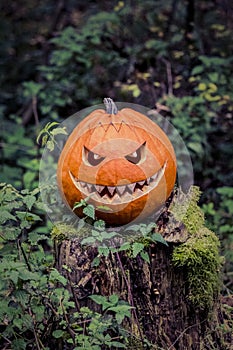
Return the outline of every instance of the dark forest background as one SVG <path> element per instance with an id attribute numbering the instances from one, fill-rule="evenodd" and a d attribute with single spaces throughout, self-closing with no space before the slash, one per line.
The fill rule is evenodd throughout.
<path id="1" fill-rule="evenodd" d="M 54 268 L 51 254 L 52 244 L 50 236 L 51 224 L 46 221 L 39 196 L 38 183 L 39 165 L 42 149 L 36 142 L 39 132 L 49 122 L 61 122 L 74 113 L 86 107 L 101 103 L 104 97 L 110 97 L 117 101 L 136 103 L 155 109 L 170 120 L 179 131 L 192 157 L 196 185 L 200 187 L 202 194 L 200 204 L 204 212 L 207 226 L 216 233 L 221 242 L 221 253 L 225 258 L 223 273 L 222 295 L 227 297 L 229 309 L 232 313 L 233 275 L 233 75 L 233 3 L 229 0 L 131 0 L 121 1 L 29 0 L 5 1 L 0 1 L 0 125 L 1 129 L 0 148 L 0 222 L 3 228 L 0 234 L 1 277 L 0 286 L 0 321 L 2 349 L 51 349 L 47 339 L 53 334 L 54 340 L 64 336 L 64 330 L 54 329 L 54 318 L 59 323 L 63 318 L 63 311 L 72 307 L 68 296 L 61 290 L 46 292 L 48 283 L 66 283 Z M 62 295 L 64 303 L 61 311 L 58 295 Z M 98 344 L 91 343 L 90 349 L 98 349 Z"/>

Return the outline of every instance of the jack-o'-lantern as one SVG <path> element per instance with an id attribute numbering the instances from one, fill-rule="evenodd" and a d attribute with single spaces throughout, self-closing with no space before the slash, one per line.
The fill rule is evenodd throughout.
<path id="1" fill-rule="evenodd" d="M 63 197 L 68 206 L 72 209 L 75 203 L 88 197 L 88 202 L 95 206 L 97 218 L 103 219 L 108 225 L 123 225 L 131 222 L 136 219 L 142 219 L 156 211 L 163 206 L 173 189 L 176 177 L 176 162 L 173 147 L 167 136 L 159 126 L 146 116 L 130 108 L 124 108 L 118 111 L 117 106 L 109 97 L 104 100 L 106 110 L 98 109 L 93 111 L 75 127 L 64 146 L 59 159 L 57 173 L 57 181 Z M 81 209 L 74 211 L 78 216 L 82 215 Z"/>

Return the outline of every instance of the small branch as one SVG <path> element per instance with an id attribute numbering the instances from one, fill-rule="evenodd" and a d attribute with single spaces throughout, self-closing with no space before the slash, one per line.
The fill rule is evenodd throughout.
<path id="1" fill-rule="evenodd" d="M 32 99 L 32 108 L 35 121 L 36 127 L 39 127 L 39 120 L 37 108 L 37 98 L 35 95 Z"/>
<path id="2" fill-rule="evenodd" d="M 73 342 L 74 344 L 75 342 L 75 333 L 72 329 L 70 325 L 70 323 L 66 313 L 66 311 L 63 304 L 62 299 L 60 299 L 60 305 L 62 309 L 63 313 L 67 326 L 68 331 L 72 338 Z"/>
<path id="3" fill-rule="evenodd" d="M 173 95 L 173 80 L 172 76 L 171 63 L 167 60 L 165 58 L 161 58 L 162 62 L 166 65 L 167 78 L 168 86 L 168 94 L 169 96 Z"/>
<path id="4" fill-rule="evenodd" d="M 31 272 L 32 270 L 28 260 L 25 252 L 22 246 L 22 244 L 19 238 L 18 240 L 18 244 L 19 248 L 21 251 L 25 262 L 27 266 L 29 271 Z"/>
<path id="5" fill-rule="evenodd" d="M 177 342 L 187 331 L 188 330 L 198 325 L 199 324 L 194 324 L 184 329 L 181 333 L 172 344 L 168 349 L 168 350 L 172 350 L 174 346 Z M 206 322 L 206 319 L 201 322 L 200 323 L 200 324 Z"/>
<path id="6" fill-rule="evenodd" d="M 77 311 L 80 311 L 80 305 L 76 296 L 74 289 L 72 285 L 72 282 L 70 277 L 70 273 L 71 272 L 67 271 L 67 275 L 71 290 L 73 296 Z"/>

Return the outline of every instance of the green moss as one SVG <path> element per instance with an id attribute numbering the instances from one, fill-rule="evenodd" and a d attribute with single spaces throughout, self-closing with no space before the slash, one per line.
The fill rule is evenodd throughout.
<path id="1" fill-rule="evenodd" d="M 187 277 L 189 288 L 189 298 L 193 304 L 201 308 L 210 307 L 213 302 L 215 296 L 218 292 L 220 287 L 219 274 L 222 263 L 222 258 L 219 254 L 219 240 L 213 232 L 204 227 L 202 227 L 199 232 L 192 236 L 184 243 L 175 248 L 173 254 L 173 262 L 175 266 L 186 268 L 187 272 Z"/>
<path id="2" fill-rule="evenodd" d="M 81 234 L 80 230 L 75 229 L 73 226 L 67 224 L 61 223 L 59 223 L 55 226 L 54 226 L 51 232 L 51 237 L 58 243 L 63 241 L 68 238 L 72 238 L 81 235 Z"/>
<path id="3" fill-rule="evenodd" d="M 189 234 L 188 238 L 185 242 L 174 248 L 172 260 L 175 266 L 185 268 L 187 272 L 187 280 L 189 288 L 189 300 L 196 306 L 203 308 L 209 308 L 212 304 L 216 295 L 219 291 L 220 285 L 220 279 L 219 275 L 223 260 L 219 253 L 220 242 L 215 234 L 204 226 L 204 216 L 197 203 L 201 194 L 197 187 L 192 187 L 186 198 L 183 194 L 178 194 L 172 207 L 171 211 L 175 218 L 175 219 L 184 223 Z"/>
<path id="4" fill-rule="evenodd" d="M 187 194 L 185 194 L 180 190 L 178 190 L 175 196 L 169 209 L 172 214 L 177 221 L 183 223 L 190 234 L 198 232 L 200 228 L 204 225 L 204 215 L 201 209 L 198 205 L 198 202 L 200 198 L 201 192 L 198 186 L 192 186 Z"/>

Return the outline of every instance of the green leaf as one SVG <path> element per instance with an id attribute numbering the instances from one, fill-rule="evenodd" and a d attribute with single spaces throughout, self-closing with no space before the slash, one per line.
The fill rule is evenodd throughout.
<path id="1" fill-rule="evenodd" d="M 133 256 L 134 258 L 143 250 L 145 246 L 144 244 L 139 242 L 135 242 L 135 244 L 134 242 L 132 247 L 133 251 Z"/>
<path id="2" fill-rule="evenodd" d="M 117 313 L 115 316 L 117 323 L 120 325 L 123 321 L 125 317 L 125 315 L 123 314 Z"/>
<path id="3" fill-rule="evenodd" d="M 95 218 L 95 207 L 93 205 L 89 204 L 83 209 L 83 213 L 94 220 Z"/>
<path id="4" fill-rule="evenodd" d="M 126 349 L 126 345 L 125 345 L 122 343 L 115 341 L 111 341 L 111 347 L 119 348 L 123 348 Z"/>
<path id="5" fill-rule="evenodd" d="M 31 188 L 31 185 L 34 180 L 35 180 L 36 176 L 37 175 L 35 171 L 28 170 L 28 171 L 24 173 L 23 178 L 24 186 L 28 188 Z"/>
<path id="6" fill-rule="evenodd" d="M 55 281 L 59 282 L 64 286 L 68 285 L 67 284 L 67 281 L 65 277 L 63 276 L 54 268 L 55 269 L 51 269 L 53 270 L 51 271 L 49 279 L 54 282 Z"/>
<path id="7" fill-rule="evenodd" d="M 4 224 L 6 221 L 11 220 L 17 221 L 17 219 L 9 212 L 5 210 L 0 210 L 0 224 Z"/>
<path id="8" fill-rule="evenodd" d="M 91 267 L 98 267 L 100 263 L 101 260 L 100 257 L 95 257 L 93 260 L 91 265 L 93 266 Z"/>
<path id="9" fill-rule="evenodd" d="M 49 150 L 49 151 L 53 151 L 55 146 L 54 142 L 50 140 L 46 143 L 46 145 Z"/>
<path id="10" fill-rule="evenodd" d="M 109 298 L 109 302 L 110 302 L 114 305 L 118 303 L 119 299 L 118 295 L 114 294 L 112 295 L 110 295 Z"/>
<path id="11" fill-rule="evenodd" d="M 118 249 L 118 251 L 125 251 L 130 249 L 131 247 L 131 246 L 130 242 L 126 242 L 122 244 Z"/>
<path id="12" fill-rule="evenodd" d="M 85 202 L 82 198 L 79 202 L 75 202 L 73 209 L 74 210 L 81 207 L 85 207 L 87 205 L 86 200 Z"/>
<path id="13" fill-rule="evenodd" d="M 26 205 L 29 210 L 31 210 L 33 205 L 35 204 L 36 200 L 37 200 L 35 196 L 31 195 L 26 195 L 23 199 L 23 201 Z"/>
<path id="14" fill-rule="evenodd" d="M 82 245 L 91 244 L 95 243 L 96 242 L 96 238 L 95 238 L 91 236 L 89 237 L 84 238 L 81 242 Z"/>
<path id="15" fill-rule="evenodd" d="M 104 305 L 106 303 L 107 299 L 105 296 L 97 295 L 95 295 L 95 294 L 88 297 L 96 303 L 100 305 Z"/>
<path id="16" fill-rule="evenodd" d="M 27 342 L 23 339 L 13 339 L 11 343 L 12 349 L 13 350 L 26 350 L 27 344 Z"/>
<path id="17" fill-rule="evenodd" d="M 63 335 L 66 333 L 62 330 L 56 330 L 52 332 L 53 337 L 57 339 L 63 337 Z"/>
<path id="18" fill-rule="evenodd" d="M 203 72 L 204 70 L 204 66 L 200 65 L 196 66 L 192 69 L 191 75 L 197 75 Z"/>
<path id="19" fill-rule="evenodd" d="M 219 229 L 219 232 L 222 233 L 229 233 L 229 234 L 233 232 L 233 227 L 232 225 L 224 224 L 226 225 L 221 225 Z"/>
<path id="20" fill-rule="evenodd" d="M 98 248 L 98 252 L 99 254 L 104 256 L 107 257 L 109 255 L 110 251 L 108 247 L 103 246 L 99 246 Z"/>
<path id="21" fill-rule="evenodd" d="M 216 192 L 220 194 L 228 197 L 232 197 L 233 199 L 233 187 L 225 186 L 217 188 Z"/>
<path id="22" fill-rule="evenodd" d="M 142 251 L 141 250 L 140 255 L 147 263 L 150 263 L 150 258 L 148 253 L 144 251 Z"/>
<path id="23" fill-rule="evenodd" d="M 160 233 L 153 233 L 151 237 L 152 241 L 164 244 L 167 246 L 168 246 L 168 244 Z"/>
<path id="24" fill-rule="evenodd" d="M 56 128 L 51 131 L 50 134 L 54 136 L 61 134 L 66 135 L 68 134 L 66 130 L 66 127 L 58 127 L 60 128 Z"/>
<path id="25" fill-rule="evenodd" d="M 187 147 L 188 145 L 188 148 L 198 154 L 203 154 L 204 150 L 201 143 L 197 142 L 188 142 Z"/>

